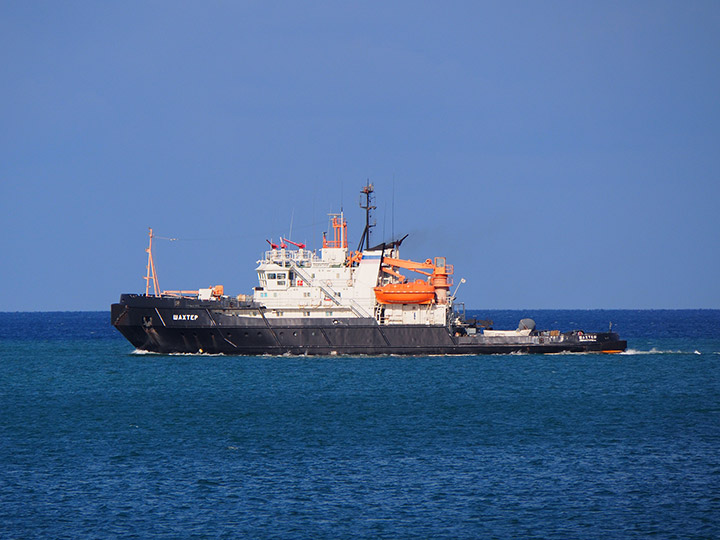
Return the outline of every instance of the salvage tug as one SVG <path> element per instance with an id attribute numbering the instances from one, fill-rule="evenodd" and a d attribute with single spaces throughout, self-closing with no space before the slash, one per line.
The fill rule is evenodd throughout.
<path id="1" fill-rule="evenodd" d="M 342 212 L 330 215 L 331 237 L 324 235 L 320 253 L 306 249 L 306 245 L 281 238 L 279 245 L 272 242 L 257 266 L 258 282 L 251 295 L 227 296 L 222 285 L 190 291 L 163 291 L 159 289 L 152 252 L 153 234 L 150 230 L 145 294 L 122 294 L 119 302 L 111 306 L 111 322 L 138 350 L 154 352 L 247 355 L 383 355 L 390 354 L 413 355 L 467 355 L 504 353 L 623 352 L 627 344 L 615 332 L 537 330 L 532 319 L 523 319 L 516 330 L 493 330 L 491 321 L 467 320 L 462 309 L 455 309 L 455 294 L 451 294 L 453 268 L 443 256 L 418 262 L 400 259 L 399 249 L 403 239 L 370 247 L 371 218 L 373 185 L 368 183 L 363 189 L 366 223 L 357 251 L 348 250 L 347 223 Z M 417 279 L 408 279 L 400 270 L 416 273 Z"/>

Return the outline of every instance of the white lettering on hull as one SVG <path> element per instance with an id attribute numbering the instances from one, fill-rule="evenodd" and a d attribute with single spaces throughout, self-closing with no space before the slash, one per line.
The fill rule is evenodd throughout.
<path id="1" fill-rule="evenodd" d="M 199 316 L 196 314 L 173 314 L 173 320 L 176 321 L 193 321 L 197 320 Z"/>

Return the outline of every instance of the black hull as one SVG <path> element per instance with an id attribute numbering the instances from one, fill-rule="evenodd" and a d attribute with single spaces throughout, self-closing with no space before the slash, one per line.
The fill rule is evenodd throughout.
<path id="1" fill-rule="evenodd" d="M 207 301 L 122 295 L 120 304 L 112 304 L 111 323 L 139 350 L 161 353 L 194 353 L 240 355 L 389 355 L 472 355 L 481 354 L 591 352 L 622 352 L 627 344 L 614 333 L 600 333 L 584 334 L 575 332 L 556 335 L 540 333 L 529 336 L 490 338 L 480 335 L 458 336 L 456 329 L 445 326 L 409 325 L 378 325 L 374 319 L 290 318 L 279 320 L 264 317 L 261 307 L 249 303 L 243 304 L 233 300 Z M 258 314 L 255 318 L 248 317 L 250 311 Z"/>

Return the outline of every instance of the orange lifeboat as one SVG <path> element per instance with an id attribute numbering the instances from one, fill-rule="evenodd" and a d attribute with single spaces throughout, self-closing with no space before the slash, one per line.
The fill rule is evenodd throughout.
<path id="1" fill-rule="evenodd" d="M 394 283 L 379 287 L 374 288 L 377 301 L 382 304 L 428 304 L 432 302 L 435 296 L 435 287 L 422 280 L 416 280 L 415 282 L 401 283 Z"/>

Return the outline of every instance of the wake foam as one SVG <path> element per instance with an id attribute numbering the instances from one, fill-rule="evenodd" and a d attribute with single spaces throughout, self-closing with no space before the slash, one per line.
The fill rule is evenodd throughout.
<path id="1" fill-rule="evenodd" d="M 204 353 L 162 353 L 137 349 L 136 349 L 129 354 L 136 355 L 149 355 L 172 356 L 208 356 L 212 357 L 221 356 L 225 356 L 224 353 L 217 353 L 213 354 L 202 352 Z"/>
<path id="2" fill-rule="evenodd" d="M 630 349 L 618 354 L 625 355 L 656 355 L 671 354 L 675 355 L 682 354 L 690 354 L 701 355 L 702 353 L 697 350 L 690 351 L 674 350 L 661 350 L 653 347 L 648 351 L 639 350 L 635 349 Z"/>

